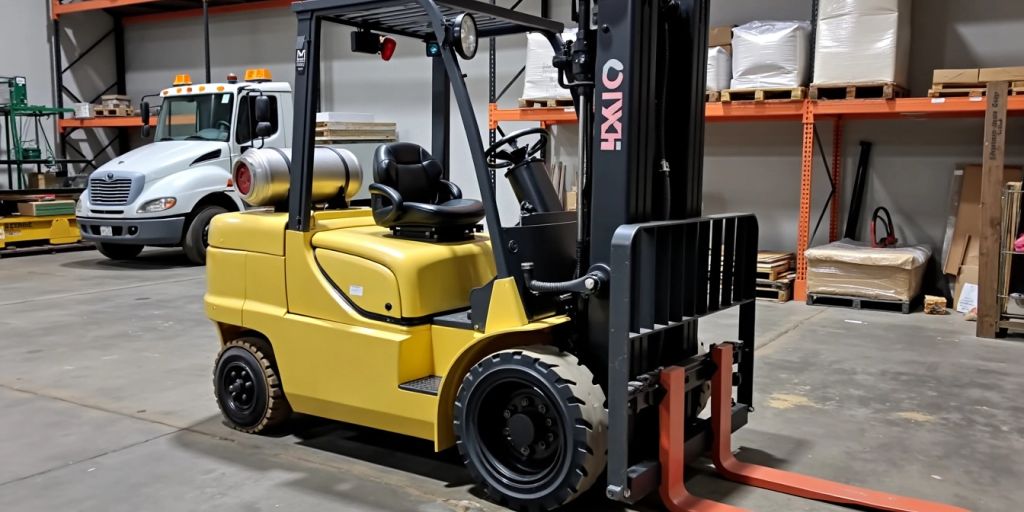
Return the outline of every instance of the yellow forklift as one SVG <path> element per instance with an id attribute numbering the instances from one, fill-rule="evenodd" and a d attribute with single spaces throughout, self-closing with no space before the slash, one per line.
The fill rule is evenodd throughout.
<path id="1" fill-rule="evenodd" d="M 251 149 L 234 166 L 233 181 L 246 202 L 264 209 L 216 216 L 209 231 L 207 313 L 219 330 L 222 348 L 214 369 L 215 394 L 228 426 L 256 434 L 280 426 L 295 411 L 431 440 L 439 451 L 456 445 L 473 477 L 494 500 L 523 511 L 559 509 L 599 482 L 607 498 L 631 504 L 656 491 L 673 511 L 727 511 L 740 509 L 689 495 L 683 484 L 683 464 L 709 451 L 724 477 L 809 498 L 881 510 L 946 512 L 962 509 L 852 487 L 741 463 L 731 456 L 730 438 L 752 412 L 757 221 L 750 215 L 700 217 L 708 0 L 635 0 L 573 1 L 576 40 L 562 41 L 563 24 L 475 0 L 308 0 L 292 4 L 299 22 L 295 50 L 295 117 L 292 149 Z M 325 22 L 353 27 L 352 50 L 390 57 L 398 37 L 422 43 L 433 66 L 432 149 L 406 142 L 382 144 L 373 156 L 369 206 L 351 200 L 363 181 L 362 164 L 344 148 L 315 146 L 315 116 L 321 88 L 321 38 Z M 459 61 L 474 58 L 480 39 L 541 32 L 554 47 L 560 82 L 572 92 L 580 126 L 578 211 L 564 210 L 540 156 L 549 136 L 540 128 L 513 133 L 485 149 Z M 481 200 L 468 199 L 449 177 L 450 97 L 461 115 L 471 159 Z M 697 338 L 698 319 L 731 308 L 740 310 L 736 339 L 702 350 Z M 519 219 L 501 219 L 492 179 L 508 179 L 520 205 Z M 258 134 L 271 132 L 269 98 L 254 100 Z M 700 414 L 711 400 L 711 416 Z"/>

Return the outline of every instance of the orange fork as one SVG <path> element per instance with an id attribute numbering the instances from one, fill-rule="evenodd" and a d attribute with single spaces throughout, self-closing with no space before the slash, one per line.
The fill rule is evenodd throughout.
<path id="1" fill-rule="evenodd" d="M 712 348 L 711 355 L 716 367 L 712 380 L 712 409 L 711 414 L 713 443 L 711 455 L 717 471 L 726 478 L 740 483 L 809 499 L 872 510 L 895 512 L 970 512 L 964 508 L 876 491 L 758 465 L 740 462 L 732 453 L 731 446 L 733 344 L 722 344 Z M 738 512 L 744 509 L 692 496 L 687 491 L 683 482 L 685 458 L 684 440 L 685 408 L 685 369 L 673 367 L 662 372 L 661 383 L 668 393 L 660 405 L 660 460 L 662 468 L 661 497 L 671 512 Z"/>

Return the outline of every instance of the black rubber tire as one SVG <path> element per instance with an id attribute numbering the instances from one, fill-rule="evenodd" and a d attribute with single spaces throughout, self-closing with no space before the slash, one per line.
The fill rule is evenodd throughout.
<path id="1" fill-rule="evenodd" d="M 135 259 L 145 247 L 141 245 L 123 244 L 101 243 L 95 243 L 97 250 L 104 256 L 111 260 L 122 261 Z"/>
<path id="2" fill-rule="evenodd" d="M 604 391 L 594 382 L 593 372 L 581 365 L 576 357 L 550 346 L 533 346 L 494 353 L 476 364 L 465 377 L 460 387 L 454 407 L 454 427 L 457 445 L 464 462 L 475 480 L 480 484 L 491 499 L 517 510 L 542 511 L 553 510 L 573 500 L 591 487 L 604 471 L 607 457 L 607 414 Z M 558 418 L 554 428 L 560 433 L 558 447 L 549 446 L 556 454 L 547 467 L 525 478 L 522 465 L 507 464 L 500 459 L 510 457 L 499 447 L 504 439 L 495 440 L 496 428 L 488 428 L 487 418 L 481 418 L 495 402 L 498 386 L 521 385 L 547 399 Z M 508 429 L 501 429 L 506 440 L 513 442 Z M 511 471 L 521 476 L 510 477 Z M 531 439 L 535 431 L 530 428 Z"/>
<path id="3" fill-rule="evenodd" d="M 260 338 L 240 338 L 226 344 L 218 355 L 215 363 L 213 381 L 215 398 L 228 426 L 239 431 L 255 434 L 271 430 L 279 426 L 291 416 L 292 410 L 285 395 L 272 357 L 266 354 L 270 351 L 261 348 L 267 343 Z M 243 371 L 248 372 L 248 380 L 253 384 L 249 388 L 253 394 L 244 405 L 241 401 L 236 400 L 228 384 L 229 379 L 238 382 L 238 378 L 231 375 L 232 370 L 238 373 Z"/>
<path id="4" fill-rule="evenodd" d="M 207 206 L 199 210 L 192 220 L 183 238 L 183 248 L 187 258 L 193 263 L 197 265 L 205 265 L 206 257 L 208 231 L 210 223 L 214 216 L 229 211 L 224 208 L 219 206 Z"/>

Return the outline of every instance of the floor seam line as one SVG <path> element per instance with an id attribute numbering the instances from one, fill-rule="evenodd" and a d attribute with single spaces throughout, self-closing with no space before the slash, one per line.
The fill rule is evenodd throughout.
<path id="1" fill-rule="evenodd" d="M 179 429 L 174 431 L 163 433 L 131 444 L 113 449 L 79 460 L 56 466 L 34 473 L 3 482 L 0 482 L 0 487 L 3 487 L 53 472 L 62 469 L 82 464 L 82 463 L 91 461 L 145 444 L 179 432 L 185 429 Z"/>
<path id="2" fill-rule="evenodd" d="M 0 307 L 30 303 L 50 300 L 61 299 L 114 291 L 118 291 L 147 286 L 178 283 L 201 279 L 205 276 L 194 276 L 186 278 L 158 281 L 129 285 L 72 293 L 52 295 L 40 297 L 0 303 Z"/>
<path id="3" fill-rule="evenodd" d="M 795 323 L 788 328 L 778 334 L 766 339 L 759 346 L 755 345 L 755 350 L 760 350 L 765 348 L 772 344 L 776 341 L 790 334 L 808 322 L 827 312 L 829 309 L 822 309 L 822 310 L 811 315 Z"/>

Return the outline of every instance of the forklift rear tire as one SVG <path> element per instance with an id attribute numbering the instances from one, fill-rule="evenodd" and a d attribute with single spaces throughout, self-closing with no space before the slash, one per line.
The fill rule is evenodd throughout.
<path id="1" fill-rule="evenodd" d="M 118 261 L 131 260 L 135 258 L 140 254 L 144 247 L 141 245 L 121 244 L 101 243 L 96 243 L 96 248 L 101 254 L 109 259 Z"/>
<path id="2" fill-rule="evenodd" d="M 604 471 L 607 454 L 606 444 L 607 418 L 604 392 L 594 381 L 593 373 L 574 356 L 549 346 L 535 346 L 495 353 L 476 364 L 463 380 L 454 407 L 454 427 L 458 449 L 468 469 L 492 499 L 519 510 L 542 511 L 555 509 L 571 501 L 590 488 Z"/>
<path id="3" fill-rule="evenodd" d="M 205 265 L 206 259 L 206 253 L 208 245 L 208 236 L 210 224 L 214 216 L 229 211 L 224 208 L 219 206 L 206 206 L 200 210 L 193 218 L 185 234 L 183 241 L 183 249 L 188 259 L 193 263 L 197 265 Z"/>
<path id="4" fill-rule="evenodd" d="M 219 407 L 229 427 L 243 432 L 256 434 L 272 429 L 280 425 L 291 416 L 292 410 L 285 396 L 273 359 L 265 348 L 267 342 L 258 338 L 240 338 L 226 344 L 217 357 L 214 373 L 214 392 Z"/>

